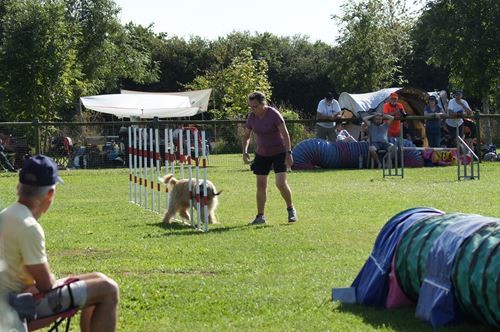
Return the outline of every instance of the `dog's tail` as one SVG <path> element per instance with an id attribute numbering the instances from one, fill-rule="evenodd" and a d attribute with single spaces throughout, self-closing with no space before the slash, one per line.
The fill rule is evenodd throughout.
<path id="1" fill-rule="evenodd" d="M 212 196 L 217 196 L 219 195 L 224 191 L 222 190 L 218 192 L 216 192 L 213 187 L 212 188 L 211 186 L 207 188 L 207 193 L 209 197 Z M 204 192 L 203 191 L 203 187 L 204 186 L 200 185 L 200 193 Z"/>

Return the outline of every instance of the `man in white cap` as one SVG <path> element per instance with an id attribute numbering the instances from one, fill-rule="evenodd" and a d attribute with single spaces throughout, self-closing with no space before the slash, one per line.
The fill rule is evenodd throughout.
<path id="1" fill-rule="evenodd" d="M 454 94 L 454 98 L 451 99 L 448 104 L 448 116 L 453 116 L 456 118 L 449 118 L 445 120 L 449 132 L 450 138 L 450 147 L 456 147 L 457 130 L 458 128 L 458 135 L 463 138 L 463 125 L 464 121 L 463 119 L 463 115 L 467 115 L 473 113 L 469 105 L 466 100 L 462 98 L 463 95 L 462 90 L 455 90 Z"/>
<path id="2" fill-rule="evenodd" d="M 56 184 L 64 182 L 59 178 L 57 164 L 49 157 L 42 155 L 36 155 L 26 160 L 19 174 L 19 183 L 17 189 L 18 201 L 0 212 L 0 259 L 6 263 L 6 269 L 3 282 L 6 290 L 12 293 L 30 292 L 34 294 L 41 293 L 45 295 L 37 302 L 36 310 L 37 320 L 46 317 L 53 317 L 65 312 L 72 307 L 82 308 L 80 323 L 82 331 L 116 331 L 117 311 L 119 299 L 119 290 L 116 282 L 99 272 L 72 276 L 70 277 L 78 280 L 54 291 L 54 288 L 67 283 L 67 279 L 56 280 L 51 272 L 46 253 L 44 232 L 38 221 L 49 209 L 54 200 L 56 192 Z M 34 328 L 29 324 L 29 329 Z"/>

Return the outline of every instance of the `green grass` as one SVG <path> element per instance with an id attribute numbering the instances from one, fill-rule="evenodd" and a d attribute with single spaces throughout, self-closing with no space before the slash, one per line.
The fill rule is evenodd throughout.
<path id="1" fill-rule="evenodd" d="M 128 170 L 73 170 L 60 172 L 67 184 L 58 187 L 56 201 L 47 215 L 41 219 L 46 235 L 49 258 L 53 270 L 59 277 L 98 270 L 118 281 L 121 291 L 118 331 L 431 331 L 431 327 L 414 317 L 415 309 L 383 310 L 361 306 L 343 305 L 330 301 L 332 287 L 349 286 L 368 256 L 379 231 L 388 219 L 404 209 L 420 206 L 430 206 L 449 212 L 475 213 L 500 218 L 500 163 L 482 163 L 480 180 L 458 182 L 455 167 L 406 169 L 405 178 L 383 179 L 379 170 L 325 170 L 294 172 L 288 175 L 300 221 L 292 225 L 287 225 L 285 207 L 274 184 L 274 175 L 270 177 L 267 211 L 268 226 L 254 227 L 245 225 L 255 216 L 255 178 L 241 162 L 241 155 L 220 157 L 211 155 L 209 177 L 223 193 L 217 214 L 222 224 L 212 227 L 207 235 L 178 224 L 165 226 L 160 223 L 162 216 L 128 203 Z M 15 201 L 16 175 L 0 174 L 0 207 Z M 487 327 L 471 323 L 443 329 L 443 331 L 488 331 Z"/>

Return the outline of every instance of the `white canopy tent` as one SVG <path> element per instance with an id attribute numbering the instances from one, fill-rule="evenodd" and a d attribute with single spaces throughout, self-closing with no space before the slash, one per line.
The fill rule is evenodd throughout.
<path id="1" fill-rule="evenodd" d="M 189 97 L 191 107 L 198 107 L 199 109 L 198 113 L 206 112 L 208 108 L 209 100 L 211 95 L 212 89 L 198 90 L 193 91 L 177 92 L 148 92 L 128 90 L 122 89 L 121 92 L 123 94 L 131 94 L 152 95 L 181 96 L 185 96 Z"/>
<path id="2" fill-rule="evenodd" d="M 356 116 L 358 116 L 360 112 L 366 112 L 372 109 L 376 109 L 389 97 L 390 93 L 395 92 L 402 88 L 387 88 L 373 92 L 361 94 L 351 94 L 346 92 L 342 92 L 339 97 L 340 108 L 350 110 Z"/>
<path id="3" fill-rule="evenodd" d="M 139 92 L 127 90 L 123 90 L 121 94 L 113 94 L 82 97 L 80 99 L 85 108 L 100 112 L 114 115 L 120 118 L 128 118 L 132 117 L 141 118 L 168 118 L 189 117 L 207 110 L 211 89 L 205 90 L 174 93 L 157 93 Z"/>

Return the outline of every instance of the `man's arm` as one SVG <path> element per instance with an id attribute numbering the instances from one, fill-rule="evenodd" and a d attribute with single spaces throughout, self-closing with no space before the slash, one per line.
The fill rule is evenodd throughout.
<path id="1" fill-rule="evenodd" d="M 393 122 L 394 118 L 394 116 L 388 114 L 384 114 L 383 116 L 383 120 L 388 120 L 385 122 L 389 124 L 389 125 Z"/>
<path id="2" fill-rule="evenodd" d="M 31 265 L 25 265 L 27 271 L 31 274 L 34 279 L 36 283 L 36 288 L 41 292 L 45 292 L 51 289 L 55 283 L 55 279 L 50 270 L 49 264 L 46 261 L 46 263 Z"/>

